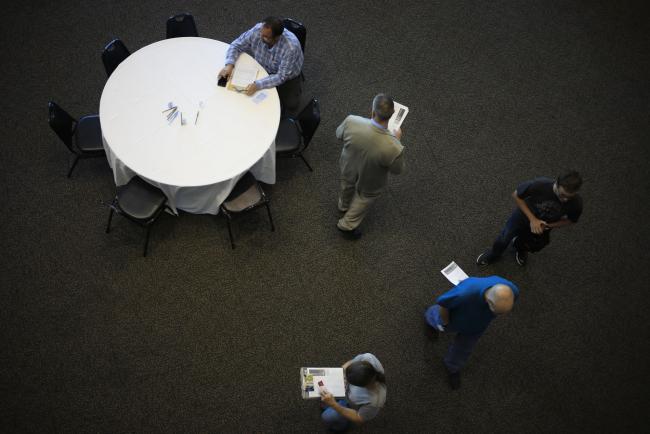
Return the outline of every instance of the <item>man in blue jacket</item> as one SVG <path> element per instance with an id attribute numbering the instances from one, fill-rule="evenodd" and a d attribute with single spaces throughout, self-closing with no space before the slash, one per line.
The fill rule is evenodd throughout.
<path id="1" fill-rule="evenodd" d="M 444 359 L 444 363 L 447 369 L 450 387 L 454 390 L 460 388 L 460 371 L 467 361 L 476 343 L 495 317 L 510 312 L 519 294 L 519 288 L 511 282 L 498 276 L 492 276 L 484 278 L 471 277 L 462 281 L 456 286 L 439 297 L 434 305 L 428 308 L 425 313 L 425 320 L 432 329 L 435 336 L 441 331 L 457 333 Z"/>

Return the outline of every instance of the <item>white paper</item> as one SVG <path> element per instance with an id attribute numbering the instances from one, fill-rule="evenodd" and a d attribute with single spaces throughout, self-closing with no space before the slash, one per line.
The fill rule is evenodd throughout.
<path id="1" fill-rule="evenodd" d="M 257 69 L 250 67 L 237 66 L 234 70 L 233 75 L 231 81 L 231 85 L 235 88 L 239 90 L 245 89 L 247 86 L 255 81 L 257 74 Z"/>
<path id="2" fill-rule="evenodd" d="M 312 373 L 313 377 L 314 390 L 310 391 L 305 395 L 306 399 L 320 398 L 320 389 L 318 385 L 318 381 L 323 381 L 325 389 L 335 397 L 339 398 L 341 397 L 345 397 L 345 386 L 343 368 L 301 368 L 301 375 L 305 369 L 308 373 Z M 317 375 L 319 374 L 325 374 L 323 375 Z"/>
<path id="3" fill-rule="evenodd" d="M 252 101 L 256 104 L 258 104 L 265 100 L 267 96 L 267 93 L 265 92 L 258 92 L 252 99 Z"/>
<path id="4" fill-rule="evenodd" d="M 388 125 L 388 131 L 394 132 L 400 128 L 405 118 L 409 111 L 408 107 L 394 101 L 394 112 L 389 120 Z"/>
<path id="5" fill-rule="evenodd" d="M 457 285 L 463 280 L 467 279 L 468 276 L 453 260 L 449 265 L 442 269 L 441 272 L 452 284 Z"/>

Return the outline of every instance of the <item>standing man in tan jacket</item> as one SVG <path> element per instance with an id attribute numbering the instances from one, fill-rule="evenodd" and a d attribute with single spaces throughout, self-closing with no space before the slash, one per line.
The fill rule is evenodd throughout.
<path id="1" fill-rule="evenodd" d="M 344 142 L 339 162 L 341 171 L 341 187 L 338 203 L 338 209 L 346 214 L 338 221 L 337 228 L 350 238 L 357 239 L 361 237 L 360 225 L 370 207 L 379 196 L 387 183 L 388 173 L 399 174 L 404 170 L 403 147 L 400 141 L 402 134 L 400 128 L 394 132 L 388 131 L 388 122 L 394 111 L 394 103 L 392 98 L 384 94 L 379 94 L 373 98 L 371 119 L 349 115 L 336 130 L 336 137 Z"/>

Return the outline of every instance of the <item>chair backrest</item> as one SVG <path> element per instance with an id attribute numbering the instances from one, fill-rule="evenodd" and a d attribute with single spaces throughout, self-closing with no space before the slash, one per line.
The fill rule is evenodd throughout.
<path id="1" fill-rule="evenodd" d="M 166 38 L 185 37 L 198 37 L 198 33 L 194 19 L 192 15 L 188 13 L 182 13 L 168 18 L 166 25 Z"/>
<path id="2" fill-rule="evenodd" d="M 297 117 L 297 119 L 300 125 L 303 138 L 303 143 L 305 149 L 311 140 L 319 125 L 321 118 L 319 101 L 316 99 L 312 99 Z"/>
<path id="3" fill-rule="evenodd" d="M 68 148 L 71 152 L 75 152 L 73 144 L 73 136 L 77 121 L 56 103 L 52 101 L 48 102 L 49 114 L 49 124 L 52 130 L 55 132 Z"/>
<path id="4" fill-rule="evenodd" d="M 295 35 L 299 41 L 303 52 L 304 53 L 306 41 L 307 31 L 303 24 L 290 18 L 284 18 L 283 23 L 284 27 Z"/>
<path id="5" fill-rule="evenodd" d="M 131 54 L 123 42 L 118 38 L 114 39 L 106 45 L 102 53 L 102 58 L 108 78 L 112 74 L 119 64 L 123 61 Z"/>

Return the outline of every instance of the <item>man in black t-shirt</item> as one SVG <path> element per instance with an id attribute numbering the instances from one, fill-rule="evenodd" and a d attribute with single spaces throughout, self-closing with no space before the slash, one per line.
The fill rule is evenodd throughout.
<path id="1" fill-rule="evenodd" d="M 580 174 L 575 171 L 571 171 L 555 180 L 543 177 L 521 183 L 512 194 L 518 208 L 511 215 L 501 233 L 494 242 L 492 248 L 482 253 L 476 260 L 478 266 L 488 265 L 498 259 L 512 241 L 516 251 L 515 257 L 517 264 L 522 266 L 526 264 L 528 252 L 535 252 L 540 250 L 550 242 L 550 229 L 566 226 L 577 222 L 582 212 L 582 199 L 577 193 L 581 186 L 582 180 Z"/>

